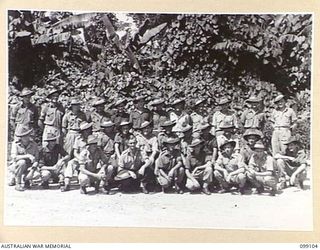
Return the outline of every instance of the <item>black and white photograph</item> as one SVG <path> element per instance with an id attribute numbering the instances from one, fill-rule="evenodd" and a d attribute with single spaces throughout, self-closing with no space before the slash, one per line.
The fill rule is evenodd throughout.
<path id="1" fill-rule="evenodd" d="M 7 151 L 4 183 L 4 224 L 8 226 L 50 226 L 179 228 L 308 231 L 313 231 L 313 192 L 311 156 L 311 130 L 313 13 L 149 13 L 18 9 L 9 9 L 7 13 Z"/>

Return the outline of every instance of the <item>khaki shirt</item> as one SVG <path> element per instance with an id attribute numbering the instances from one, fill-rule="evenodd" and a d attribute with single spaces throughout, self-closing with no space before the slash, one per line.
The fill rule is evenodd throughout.
<path id="1" fill-rule="evenodd" d="M 64 110 L 62 106 L 59 104 L 56 105 L 52 103 L 48 103 L 43 106 L 41 112 L 39 120 L 44 120 L 44 124 L 52 126 L 56 128 L 61 128 L 62 122 L 62 118 L 64 114 Z"/>
<path id="2" fill-rule="evenodd" d="M 155 163 L 157 168 L 162 169 L 166 171 L 169 171 L 180 162 L 181 162 L 182 165 L 182 159 L 179 151 L 174 151 L 172 155 L 168 150 L 163 150 L 165 151 L 161 151 L 161 152 Z"/>
<path id="3" fill-rule="evenodd" d="M 79 131 L 80 130 L 80 126 L 81 122 L 86 121 L 87 121 L 87 118 L 84 112 L 81 111 L 77 114 L 76 114 L 71 111 L 67 113 L 63 116 L 62 123 L 62 127 L 67 129 L 70 130 L 75 130 Z"/>
<path id="4" fill-rule="evenodd" d="M 36 106 L 34 104 L 30 103 L 30 104 L 26 106 L 23 104 L 17 105 L 13 110 L 12 108 L 11 119 L 18 125 L 25 125 L 29 127 L 32 127 L 36 125 L 38 120 L 38 110 Z"/>
<path id="5" fill-rule="evenodd" d="M 15 160 L 16 156 L 29 154 L 35 157 L 34 163 L 39 161 L 39 150 L 37 144 L 33 141 L 31 140 L 27 146 L 24 146 L 20 141 L 16 141 L 12 143 L 11 154 L 11 158 Z"/>
<path id="6" fill-rule="evenodd" d="M 143 165 L 144 161 L 140 150 L 138 148 L 134 154 L 133 154 L 130 149 L 125 149 L 127 150 L 123 151 L 119 159 L 119 168 L 120 170 L 123 169 L 135 171 L 139 170 L 142 165 Z"/>
<path id="7" fill-rule="evenodd" d="M 262 158 L 258 158 L 256 154 L 253 154 L 250 159 L 249 162 L 249 168 L 251 168 L 258 172 L 261 172 L 270 171 L 274 172 L 274 159 L 266 153 L 265 152 Z"/>
<path id="8" fill-rule="evenodd" d="M 230 110 L 226 113 L 222 113 L 221 111 L 216 111 L 213 116 L 212 119 L 212 124 L 215 129 L 220 129 L 220 128 L 223 124 L 227 124 L 234 125 L 236 129 L 237 128 L 239 127 L 237 118 L 236 113 Z"/>
<path id="9" fill-rule="evenodd" d="M 129 121 L 132 122 L 132 126 L 135 130 L 136 129 L 140 128 L 142 123 L 145 121 L 151 121 L 152 118 L 150 110 L 146 109 L 141 110 L 135 109 L 130 112 L 130 114 Z"/>
<path id="10" fill-rule="evenodd" d="M 92 125 L 92 130 L 93 132 L 97 132 L 101 130 L 101 124 L 104 122 L 106 122 L 110 120 L 111 119 L 106 116 L 108 116 L 107 113 L 101 114 L 100 114 L 95 111 L 91 113 L 91 117 L 90 117 L 93 124 Z"/>
<path id="11" fill-rule="evenodd" d="M 145 159 L 154 152 L 158 152 L 159 150 L 158 140 L 156 136 L 152 136 L 151 138 L 147 138 L 142 135 L 143 134 L 137 133 L 137 137 L 136 135 L 137 141 L 137 147 L 140 148 L 143 158 Z"/>
<path id="12" fill-rule="evenodd" d="M 293 109 L 289 108 L 286 108 L 282 111 L 275 109 L 273 111 L 271 115 L 271 120 L 274 124 L 274 127 L 291 127 L 297 120 L 296 114 Z"/>
<path id="13" fill-rule="evenodd" d="M 241 121 L 244 127 L 244 128 L 248 129 L 249 128 L 256 128 L 262 130 L 264 126 L 264 124 L 266 120 L 265 113 L 260 112 L 260 113 L 252 109 L 247 109 L 249 110 L 244 111 L 241 116 Z"/>
<path id="14" fill-rule="evenodd" d="M 243 160 L 241 154 L 237 153 L 233 153 L 230 157 L 224 153 L 221 153 L 218 157 L 216 164 L 222 168 L 226 169 L 228 172 L 229 173 L 234 171 L 240 168 L 244 167 L 243 162 Z"/>

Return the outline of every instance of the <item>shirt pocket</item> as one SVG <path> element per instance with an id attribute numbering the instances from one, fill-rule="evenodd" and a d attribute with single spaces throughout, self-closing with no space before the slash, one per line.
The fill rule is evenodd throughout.
<path id="1" fill-rule="evenodd" d="M 49 125 L 53 125 L 53 124 L 55 120 L 55 110 L 49 109 L 47 112 L 45 121 L 47 125 L 48 124 Z"/>

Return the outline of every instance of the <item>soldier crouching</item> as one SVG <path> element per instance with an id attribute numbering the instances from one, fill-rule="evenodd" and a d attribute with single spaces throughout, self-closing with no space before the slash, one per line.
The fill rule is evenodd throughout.
<path id="1" fill-rule="evenodd" d="M 180 150 L 180 142 L 179 138 L 167 138 L 163 143 L 165 148 L 161 152 L 155 163 L 155 173 L 157 181 L 161 186 L 163 193 L 174 184 L 176 193 L 182 194 L 183 192 L 182 183 L 184 179 L 185 172 L 182 161 Z"/>

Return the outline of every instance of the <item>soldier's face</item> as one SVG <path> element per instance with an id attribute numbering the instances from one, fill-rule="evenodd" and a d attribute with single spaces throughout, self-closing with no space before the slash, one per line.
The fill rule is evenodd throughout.
<path id="1" fill-rule="evenodd" d="M 129 132 L 129 126 L 125 125 L 126 126 L 122 126 L 121 129 L 121 130 L 123 134 L 128 134 Z"/>
<path id="2" fill-rule="evenodd" d="M 22 143 L 22 144 L 26 144 L 29 143 L 30 139 L 30 136 L 29 135 L 25 135 L 25 136 L 20 137 L 20 139 Z"/>
<path id="3" fill-rule="evenodd" d="M 132 150 L 134 150 L 136 147 L 137 142 L 136 139 L 130 139 L 128 142 L 128 147 Z"/>
<path id="4" fill-rule="evenodd" d="M 247 137 L 248 143 L 251 147 L 252 146 L 255 144 L 258 139 L 257 137 L 253 135 L 250 135 Z"/>
<path id="5" fill-rule="evenodd" d="M 103 105 L 100 105 L 96 106 L 96 111 L 98 112 L 102 112 L 104 110 L 104 106 Z"/>
<path id="6" fill-rule="evenodd" d="M 228 144 L 224 146 L 223 150 L 226 154 L 231 155 L 233 152 L 234 147 L 230 144 Z"/>
<path id="7" fill-rule="evenodd" d="M 23 103 L 28 104 L 26 103 L 30 103 L 31 96 L 24 96 L 22 100 L 23 100 Z"/>
<path id="8" fill-rule="evenodd" d="M 289 143 L 288 145 L 288 149 L 290 152 L 294 152 L 298 150 L 298 145 L 295 143 Z"/>
<path id="9" fill-rule="evenodd" d="M 257 109 L 259 106 L 259 104 L 257 103 L 252 103 L 251 105 L 252 109 Z"/>
<path id="10" fill-rule="evenodd" d="M 105 133 L 112 133 L 114 131 L 114 127 L 112 126 L 110 127 L 105 127 L 104 130 Z"/>
<path id="11" fill-rule="evenodd" d="M 142 130 L 142 131 L 144 135 L 148 135 L 152 132 L 152 128 L 153 127 L 149 126 L 143 129 Z"/>
<path id="12" fill-rule="evenodd" d="M 51 102 L 56 103 L 58 100 L 59 94 L 57 93 L 53 93 L 55 94 L 52 94 L 50 98 Z"/>
<path id="13" fill-rule="evenodd" d="M 93 144 L 89 144 L 88 149 L 91 151 L 95 151 L 97 148 L 97 143 L 91 143 Z"/>
<path id="14" fill-rule="evenodd" d="M 262 156 L 264 153 L 264 149 L 255 149 L 255 154 L 259 156 Z"/>
<path id="15" fill-rule="evenodd" d="M 145 104 L 143 100 L 140 100 L 136 102 L 135 105 L 137 109 L 143 109 L 144 108 L 144 104 Z"/>
<path id="16" fill-rule="evenodd" d="M 120 113 L 121 112 L 124 110 L 125 106 L 124 104 L 119 104 L 121 105 L 118 105 L 117 109 Z"/>
<path id="17" fill-rule="evenodd" d="M 192 152 L 195 154 L 199 154 L 201 149 L 201 145 L 199 145 L 197 146 L 192 148 Z"/>
<path id="18" fill-rule="evenodd" d="M 184 104 L 182 103 L 178 103 L 180 104 L 177 104 L 173 107 L 176 112 L 182 112 L 184 108 Z"/>
<path id="19" fill-rule="evenodd" d="M 55 140 L 49 140 L 51 141 L 47 141 L 47 144 L 49 148 L 53 148 L 55 146 L 56 142 Z"/>
<path id="20" fill-rule="evenodd" d="M 277 102 L 278 109 L 279 108 L 283 108 L 285 105 L 285 101 L 283 99 Z"/>

